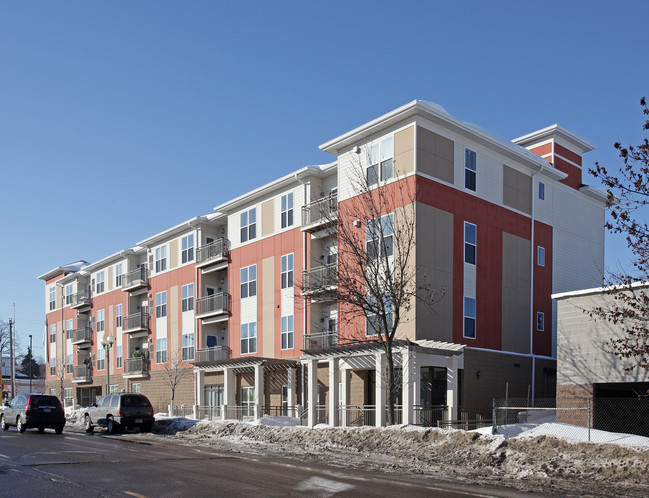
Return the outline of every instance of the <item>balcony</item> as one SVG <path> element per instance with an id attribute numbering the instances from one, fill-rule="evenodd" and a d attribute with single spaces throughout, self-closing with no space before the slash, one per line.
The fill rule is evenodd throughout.
<path id="1" fill-rule="evenodd" d="M 201 319 L 223 315 L 228 316 L 231 310 L 231 296 L 227 293 L 219 293 L 202 297 L 196 300 L 196 316 Z"/>
<path id="2" fill-rule="evenodd" d="M 303 295 L 308 296 L 312 295 L 316 296 L 324 294 L 337 288 L 337 282 L 338 278 L 337 271 L 337 266 L 336 262 L 331 264 L 303 271 Z"/>
<path id="3" fill-rule="evenodd" d="M 148 286 L 148 271 L 145 266 L 141 266 L 137 268 L 126 273 L 122 275 L 122 290 L 127 291 L 133 291 Z"/>
<path id="4" fill-rule="evenodd" d="M 323 331 L 323 332 L 311 334 L 305 334 L 303 340 L 303 350 L 332 347 L 337 345 L 338 341 L 338 336 L 337 331 Z"/>
<path id="5" fill-rule="evenodd" d="M 73 375 L 72 382 L 75 383 L 88 383 L 92 382 L 92 370 L 90 365 L 81 364 L 83 365 L 74 365 Z"/>
<path id="6" fill-rule="evenodd" d="M 198 247 L 196 253 L 196 267 L 201 268 L 211 265 L 226 262 L 228 261 L 230 243 L 228 239 L 224 238 L 220 238 L 204 246 Z"/>
<path id="7" fill-rule="evenodd" d="M 302 207 L 302 230 L 310 233 L 318 231 L 336 224 L 337 218 L 337 192 L 330 195 L 312 202 Z"/>
<path id="8" fill-rule="evenodd" d="M 143 358 L 130 358 L 124 359 L 124 369 L 123 378 L 144 378 L 149 376 L 148 363 L 148 359 Z"/>
<path id="9" fill-rule="evenodd" d="M 91 295 L 90 288 L 88 287 L 70 296 L 70 305 L 72 309 L 80 308 L 84 306 L 87 306 L 91 304 Z"/>
<path id="10" fill-rule="evenodd" d="M 230 359 L 231 353 L 231 349 L 226 346 L 216 346 L 211 348 L 200 349 L 196 351 L 196 358 L 195 363 L 212 363 L 224 360 Z"/>
<path id="11" fill-rule="evenodd" d="M 72 335 L 71 340 L 73 345 L 78 345 L 81 347 L 86 346 L 86 347 L 91 345 L 91 337 L 92 331 L 90 326 L 86 325 L 85 327 L 78 328 L 72 331 Z"/>
<path id="12" fill-rule="evenodd" d="M 123 317 L 122 328 L 122 333 L 131 333 L 144 331 L 148 331 L 148 312 L 140 312 Z"/>

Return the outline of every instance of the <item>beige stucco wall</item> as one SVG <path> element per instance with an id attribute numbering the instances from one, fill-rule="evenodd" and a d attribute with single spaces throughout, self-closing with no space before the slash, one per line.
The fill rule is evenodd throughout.
<path id="1" fill-rule="evenodd" d="M 421 127 L 417 127 L 417 170 L 422 173 L 429 175 L 452 184 L 454 181 L 454 142 L 448 139 Z"/>
<path id="2" fill-rule="evenodd" d="M 530 301 L 530 241 L 503 231 L 502 268 L 502 346 L 504 350 L 522 353 L 529 353 Z"/>
<path id="3" fill-rule="evenodd" d="M 274 358 L 275 352 L 274 321 L 275 311 L 275 286 L 274 257 L 269 257 L 262 261 L 262 319 L 263 329 L 260 331 L 262 342 L 261 346 L 262 350 L 262 356 Z"/>
<path id="4" fill-rule="evenodd" d="M 411 126 L 394 134 L 394 150 L 395 172 L 396 176 L 401 176 L 410 173 L 414 171 L 414 130 L 415 130 L 414 126 Z"/>
<path id="5" fill-rule="evenodd" d="M 532 191 L 532 182 L 531 177 L 510 167 L 503 165 L 503 203 L 506 205 L 529 214 L 531 213 Z"/>
<path id="6" fill-rule="evenodd" d="M 273 233 L 274 229 L 274 199 L 266 200 L 262 205 L 262 236 L 267 236 Z"/>

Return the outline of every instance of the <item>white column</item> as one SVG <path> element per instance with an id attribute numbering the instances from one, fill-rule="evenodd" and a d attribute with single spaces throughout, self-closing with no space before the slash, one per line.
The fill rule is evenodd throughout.
<path id="1" fill-rule="evenodd" d="M 309 359 L 307 363 L 308 369 L 308 423 L 309 427 L 313 427 L 316 425 L 317 417 L 317 376 L 317 359 Z"/>
<path id="2" fill-rule="evenodd" d="M 338 425 L 339 385 L 339 358 L 331 358 L 329 361 L 329 425 L 334 426 Z"/>
<path id="3" fill-rule="evenodd" d="M 227 420 L 227 410 L 229 406 L 234 406 L 236 402 L 236 397 L 235 388 L 236 390 L 235 375 L 231 369 L 226 368 L 224 371 L 224 404 L 222 407 L 222 416 L 223 420 Z"/>
<path id="4" fill-rule="evenodd" d="M 201 370 L 195 370 L 194 373 L 195 399 L 194 410 L 194 418 L 198 420 L 198 407 L 204 405 L 204 372 Z"/>
<path id="5" fill-rule="evenodd" d="M 375 421 L 377 427 L 382 427 L 385 423 L 385 418 L 386 390 L 385 386 L 386 382 L 386 360 L 385 355 L 382 351 L 375 354 L 376 369 L 375 380 L 376 388 L 376 396 L 375 394 L 376 403 L 375 414 L 376 412 Z"/>
<path id="6" fill-rule="evenodd" d="M 449 420 L 458 420 L 458 415 L 457 409 L 458 405 L 458 356 L 453 356 L 447 360 L 447 396 L 448 414 Z"/>
<path id="7" fill-rule="evenodd" d="M 263 365 L 256 365 L 255 368 L 255 418 L 258 419 L 262 418 L 263 404 L 265 396 L 264 395 L 264 369 Z"/>
<path id="8" fill-rule="evenodd" d="M 414 390 L 415 392 L 414 377 L 414 370 L 416 365 L 415 356 L 415 352 L 408 349 L 402 353 L 402 424 L 412 424 L 413 420 Z"/>
<path id="9" fill-rule="evenodd" d="M 346 427 L 348 424 L 348 407 L 350 403 L 350 386 L 351 370 L 347 368 L 343 368 L 341 371 L 341 377 L 342 389 L 341 396 L 343 408 L 340 422 L 343 427 Z"/>
<path id="10" fill-rule="evenodd" d="M 288 415 L 291 416 L 297 416 L 297 414 L 293 412 L 295 406 L 296 400 L 296 368 L 288 368 L 287 373 L 287 393 Z"/>

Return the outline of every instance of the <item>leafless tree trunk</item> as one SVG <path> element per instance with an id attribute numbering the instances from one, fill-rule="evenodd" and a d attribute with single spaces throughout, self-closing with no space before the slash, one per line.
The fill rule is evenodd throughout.
<path id="1" fill-rule="evenodd" d="M 171 406 L 174 407 L 175 393 L 178 386 L 185 377 L 192 371 L 191 368 L 182 366 L 182 360 L 181 351 L 179 348 L 178 350 L 170 351 L 169 360 L 165 366 L 165 372 L 164 379 L 166 384 L 170 387 L 171 393 Z"/>

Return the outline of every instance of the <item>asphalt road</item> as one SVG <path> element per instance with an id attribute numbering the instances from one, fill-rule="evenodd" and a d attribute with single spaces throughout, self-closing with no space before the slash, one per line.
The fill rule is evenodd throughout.
<path id="1" fill-rule="evenodd" d="M 453 490 L 427 483 L 414 483 L 402 482 L 388 476 L 329 468 L 316 463 L 297 464 L 231 454 L 221 454 L 169 444 L 155 444 L 138 442 L 127 435 L 110 436 L 102 432 L 91 434 L 66 431 L 60 436 L 47 429 L 43 435 L 31 430 L 21 434 L 12 428 L 7 432 L 0 432 L 0 497 L 52 497 L 125 496 L 148 497 L 171 496 L 283 496 L 391 496 L 415 497 L 424 496 L 443 496 L 454 497 L 491 495 L 487 490 Z"/>

